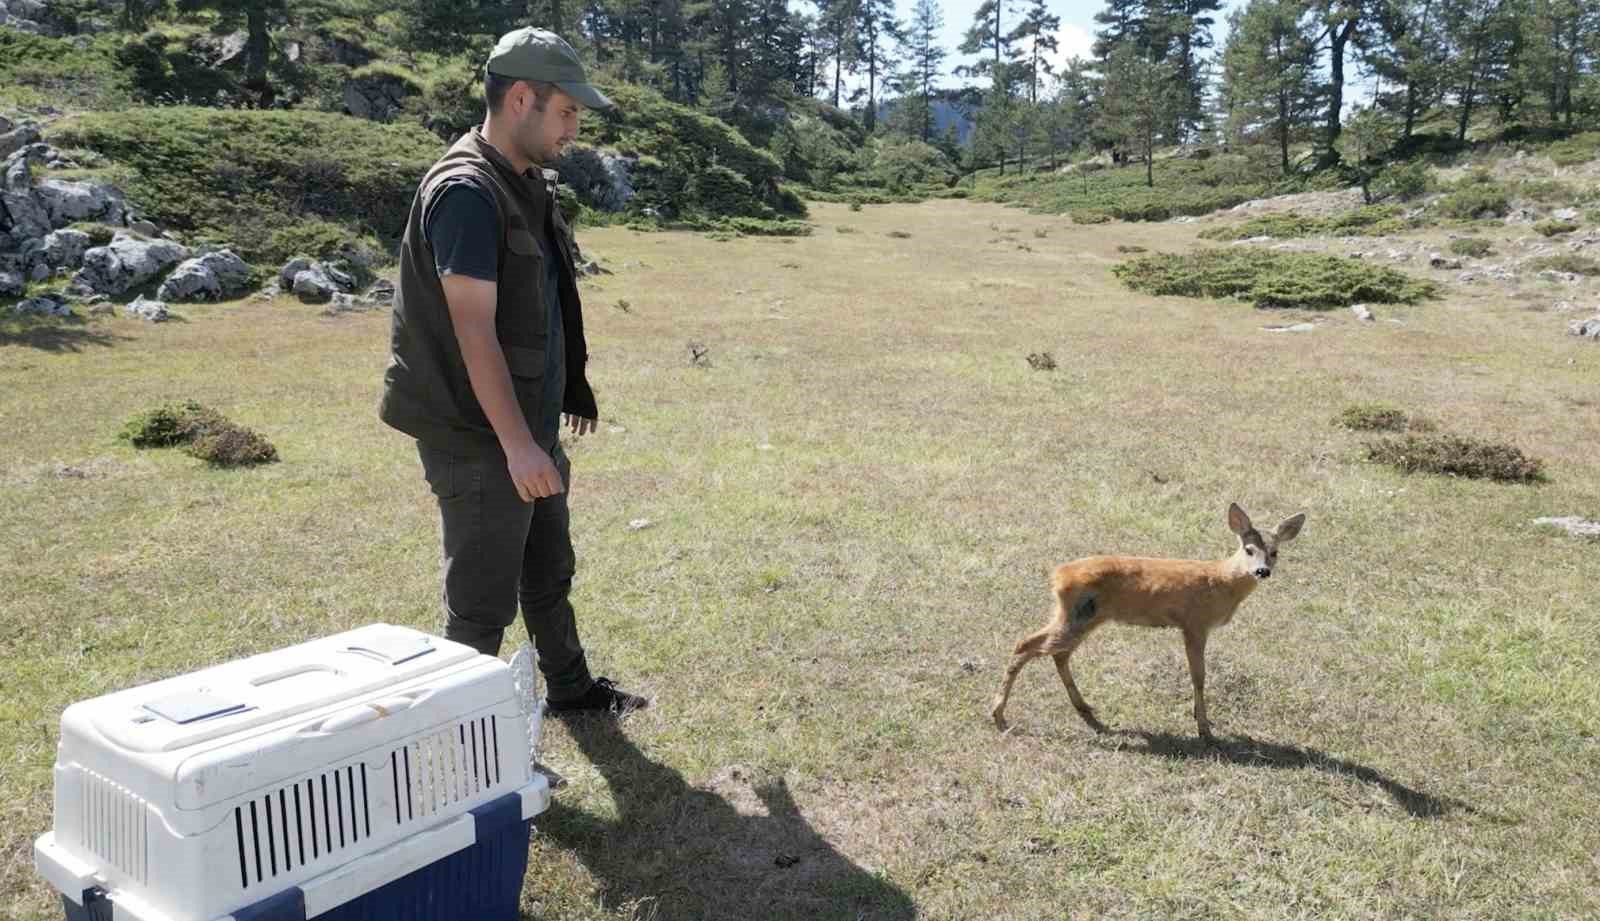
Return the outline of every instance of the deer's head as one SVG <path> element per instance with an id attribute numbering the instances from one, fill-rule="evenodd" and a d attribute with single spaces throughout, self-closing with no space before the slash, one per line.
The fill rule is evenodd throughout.
<path id="1" fill-rule="evenodd" d="M 1235 566 L 1259 580 L 1269 578 L 1277 562 L 1278 548 L 1280 544 L 1294 539 L 1298 534 L 1306 518 L 1304 513 L 1297 514 L 1285 520 L 1272 531 L 1263 534 L 1254 527 L 1249 517 L 1237 503 L 1230 503 L 1227 519 L 1229 528 L 1239 537 L 1240 547 L 1234 558 Z"/>

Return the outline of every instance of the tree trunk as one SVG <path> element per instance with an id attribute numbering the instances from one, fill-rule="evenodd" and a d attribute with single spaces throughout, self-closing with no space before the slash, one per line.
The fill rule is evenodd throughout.
<path id="1" fill-rule="evenodd" d="M 1341 122 L 1344 85 L 1345 49 L 1359 20 L 1352 18 L 1341 28 L 1330 28 L 1330 67 L 1331 75 L 1325 139 L 1327 150 L 1324 155 L 1324 162 L 1330 165 L 1338 161 L 1337 144 L 1342 128 Z"/>
<path id="2" fill-rule="evenodd" d="M 260 6 L 253 4 L 246 8 L 247 28 L 248 33 L 245 50 L 246 78 L 245 85 L 258 94 L 258 103 L 262 108 L 271 107 L 273 94 L 267 78 L 267 68 L 270 49 L 266 10 Z"/>
<path id="3" fill-rule="evenodd" d="M 1286 93 L 1280 90 L 1279 97 L 1279 131 L 1282 172 L 1287 175 L 1290 171 L 1289 148 L 1289 137 L 1288 102 Z"/>
<path id="4" fill-rule="evenodd" d="M 1416 108 L 1416 85 L 1414 80 L 1408 80 L 1407 87 L 1405 113 L 1403 133 L 1403 140 L 1408 140 L 1412 137 L 1417 113 Z"/>

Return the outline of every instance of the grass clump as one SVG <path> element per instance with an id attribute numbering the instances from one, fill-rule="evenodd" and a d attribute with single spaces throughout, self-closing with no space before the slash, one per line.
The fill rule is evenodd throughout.
<path id="1" fill-rule="evenodd" d="M 1545 237 L 1552 237 L 1571 233 L 1579 229 L 1579 225 L 1570 221 L 1546 220 L 1534 224 L 1533 229 Z"/>
<path id="2" fill-rule="evenodd" d="M 1473 258 L 1483 258 L 1489 255 L 1492 250 L 1490 242 L 1481 238 L 1467 237 L 1450 240 L 1449 249 L 1455 255 Z"/>
<path id="3" fill-rule="evenodd" d="M 1403 437 L 1378 440 L 1367 444 L 1369 459 L 1392 466 L 1406 473 L 1422 472 L 1506 482 L 1539 482 L 1545 479 L 1542 461 L 1527 456 L 1516 447 L 1454 434 L 1411 434 Z"/>
<path id="4" fill-rule="evenodd" d="M 1589 276 L 1600 276 L 1600 262 L 1592 258 L 1571 254 L 1560 254 L 1533 259 L 1528 264 L 1534 271 L 1554 271 Z"/>
<path id="5" fill-rule="evenodd" d="M 1418 226 L 1418 221 L 1406 219 L 1402 209 L 1392 205 L 1377 205 L 1326 217 L 1303 216 L 1295 212 L 1267 215 L 1251 219 L 1235 225 L 1211 228 L 1200 233 L 1200 238 L 1227 241 L 1264 236 L 1276 238 L 1295 238 L 1317 236 L 1374 236 L 1405 232 Z"/>
<path id="6" fill-rule="evenodd" d="M 1435 425 L 1420 417 L 1413 416 L 1396 407 L 1378 402 L 1366 402 L 1347 406 L 1335 419 L 1335 424 L 1356 431 L 1381 431 L 1386 432 L 1419 431 L 1432 431 Z"/>
<path id="7" fill-rule="evenodd" d="M 1414 303 L 1435 294 L 1437 286 L 1385 267 L 1376 267 L 1345 257 L 1232 248 L 1207 250 L 1186 254 L 1158 254 L 1141 257 L 1115 266 L 1112 271 L 1131 289 L 1151 294 L 1217 298 L 1239 298 L 1260 307 L 1328 309 L 1359 303 Z"/>
<path id="8" fill-rule="evenodd" d="M 1138 254 L 1148 252 L 1144 246 L 1129 244 L 1119 244 L 1116 248 L 1117 252 L 1123 254 Z"/>
<path id="9" fill-rule="evenodd" d="M 250 466 L 275 461 L 278 455 L 275 447 L 260 434 L 231 422 L 215 410 L 193 401 L 175 405 L 167 405 L 139 414 L 125 424 L 118 437 L 138 448 L 161 448 L 182 446 L 187 453 L 217 467 Z"/>

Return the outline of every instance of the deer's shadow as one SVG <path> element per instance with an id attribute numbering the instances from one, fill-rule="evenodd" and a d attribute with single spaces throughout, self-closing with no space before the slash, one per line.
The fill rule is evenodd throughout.
<path id="1" fill-rule="evenodd" d="M 1238 734 L 1228 737 L 1218 736 L 1209 744 L 1194 736 L 1136 730 L 1107 730 L 1098 735 L 1105 745 L 1116 750 L 1152 755 L 1175 761 L 1218 760 L 1247 767 L 1296 770 L 1309 768 L 1332 774 L 1351 777 L 1381 789 L 1398 805 L 1415 818 L 1438 818 L 1456 810 L 1476 815 L 1480 811 L 1471 804 L 1458 799 L 1434 795 L 1402 783 L 1374 768 L 1333 756 L 1319 750 L 1282 744 Z"/>
<path id="2" fill-rule="evenodd" d="M 645 756 L 612 718 L 583 717 L 568 724 L 573 738 L 609 786 L 619 815 L 612 821 L 563 804 L 560 794 L 537 822 L 538 833 L 556 846 L 574 852 L 602 885 L 607 904 L 635 903 L 640 916 L 668 920 L 733 921 L 737 919 L 877 919 L 907 921 L 916 917 L 915 906 L 904 891 L 845 857 L 809 824 L 781 777 L 759 779 L 749 788 L 766 812 L 754 815 L 749 802 L 743 812 L 717 793 L 689 785 L 677 771 Z"/>

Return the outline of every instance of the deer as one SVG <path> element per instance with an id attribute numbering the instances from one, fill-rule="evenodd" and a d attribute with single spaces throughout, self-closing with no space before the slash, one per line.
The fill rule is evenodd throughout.
<path id="1" fill-rule="evenodd" d="M 1306 518 L 1303 512 L 1286 519 L 1267 535 L 1257 530 L 1243 509 L 1234 501 L 1227 509 L 1227 525 L 1238 538 L 1239 548 L 1226 559 L 1212 561 L 1120 556 L 1089 556 L 1056 566 L 1049 581 L 1057 603 L 1049 623 L 1017 642 L 991 709 L 991 717 L 1002 732 L 1009 728 L 1004 714 L 1017 674 L 1034 658 L 1051 655 L 1073 705 L 1086 724 L 1096 732 L 1107 732 L 1074 683 L 1068 661 L 1087 636 L 1107 622 L 1182 630 L 1194 695 L 1194 715 L 1200 738 L 1208 744 L 1214 741 L 1204 698 L 1206 641 L 1211 630 L 1229 623 L 1241 603 L 1274 571 L 1279 545 L 1296 538 Z"/>

